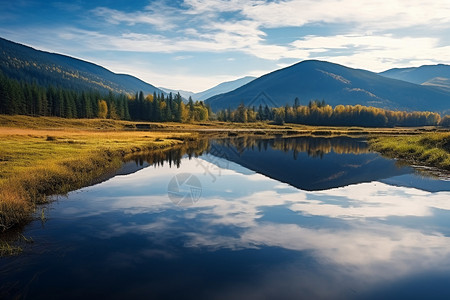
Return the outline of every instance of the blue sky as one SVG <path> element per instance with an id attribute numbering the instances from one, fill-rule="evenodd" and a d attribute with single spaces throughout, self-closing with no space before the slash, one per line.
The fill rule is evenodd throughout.
<path id="1" fill-rule="evenodd" d="M 248 75 L 259 76 L 271 71 L 307 59 L 319 59 L 374 71 L 381 71 L 394 67 L 418 66 L 423 64 L 450 63 L 450 1 L 446 0 L 270 0 L 178 0 L 174 1 L 158 0 L 98 1 L 94 0 L 54 1 L 21 0 L 9 1 L 1 0 L 0 5 L 0 36 L 18 42 L 47 51 L 61 53 L 97 63 L 115 72 L 131 74 L 157 86 L 198 92 L 224 81 L 232 80 Z"/>

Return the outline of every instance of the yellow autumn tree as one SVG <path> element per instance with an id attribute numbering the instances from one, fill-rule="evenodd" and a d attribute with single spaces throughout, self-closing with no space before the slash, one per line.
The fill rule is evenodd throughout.
<path id="1" fill-rule="evenodd" d="M 105 100 L 99 100 L 98 103 L 98 118 L 105 119 L 106 119 L 108 112 L 108 108 L 107 104 Z"/>

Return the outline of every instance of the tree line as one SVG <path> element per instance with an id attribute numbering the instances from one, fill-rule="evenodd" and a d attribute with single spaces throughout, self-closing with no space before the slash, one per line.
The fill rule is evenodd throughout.
<path id="1" fill-rule="evenodd" d="M 219 121 L 242 122 L 271 121 L 276 124 L 293 123 L 309 125 L 342 126 L 388 127 L 399 126 L 450 126 L 450 116 L 446 116 L 441 119 L 440 114 L 433 112 L 417 112 L 395 111 L 378 108 L 359 105 L 337 105 L 334 108 L 322 101 L 315 100 L 309 102 L 308 106 L 300 105 L 297 98 L 293 106 L 287 105 L 283 107 L 271 108 L 261 105 L 257 108 L 253 107 L 247 107 L 243 104 L 239 105 L 235 110 L 228 109 L 217 112 L 217 118 Z"/>
<path id="2" fill-rule="evenodd" d="M 194 101 L 190 97 L 188 103 L 184 103 L 180 94 L 171 94 L 154 93 L 146 96 L 142 91 L 132 96 L 123 94 L 107 93 L 101 93 L 97 90 L 84 91 L 67 89 L 51 86 L 46 87 L 36 84 L 9 78 L 0 71 L 0 114 L 43 116 L 54 116 L 66 118 L 103 118 L 127 120 L 154 121 L 163 122 L 167 121 L 180 122 L 203 121 L 211 119 L 241 123 L 261 121 L 268 121 L 276 124 L 293 123 L 309 125 L 386 127 L 399 126 L 417 126 L 438 125 L 450 127 L 450 115 L 442 117 L 437 113 L 431 112 L 417 112 L 395 111 L 358 105 L 338 105 L 333 108 L 322 101 L 314 100 L 305 106 L 300 104 L 297 97 L 293 104 L 275 108 L 259 105 L 259 107 L 247 107 L 243 104 L 239 105 L 235 110 L 229 109 L 219 111 L 214 115 L 209 106 L 200 101 Z"/>
<path id="3" fill-rule="evenodd" d="M 174 94 L 170 93 L 167 95 L 160 93 L 155 93 L 145 96 L 142 91 L 138 93 L 137 92 L 134 98 L 130 97 L 129 100 L 129 107 L 131 118 L 134 120 L 151 121 L 170 121 L 179 122 L 202 121 L 207 121 L 211 115 L 211 109 L 201 101 L 194 102 L 190 96 L 187 105 L 182 100 L 180 93 Z"/>
<path id="4" fill-rule="evenodd" d="M 51 86 L 45 87 L 36 84 L 9 78 L 0 72 L 0 114 L 16 115 L 17 114 L 37 116 L 54 116 L 66 118 L 100 118 L 123 119 L 125 120 L 130 119 L 127 96 L 115 94 L 111 92 L 107 94 L 102 94 L 98 91 L 94 90 L 88 91 L 78 91 Z"/>
<path id="5" fill-rule="evenodd" d="M 180 94 L 172 95 L 156 94 L 144 96 L 143 92 L 136 93 L 134 97 L 122 94 L 108 93 L 101 93 L 97 90 L 85 91 L 80 91 L 51 86 L 45 87 L 36 84 L 9 78 L 0 71 L 0 114 L 42 116 L 53 116 L 67 118 L 102 118 L 126 120 L 155 121 L 173 121 L 177 122 L 200 121 L 208 120 L 211 113 L 211 109 L 202 102 L 194 102 L 191 97 L 188 103 L 184 105 Z"/>

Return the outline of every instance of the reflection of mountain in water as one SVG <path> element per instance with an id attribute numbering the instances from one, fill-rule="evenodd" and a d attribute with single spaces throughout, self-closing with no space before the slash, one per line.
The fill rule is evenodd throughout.
<path id="1" fill-rule="evenodd" d="M 395 165 L 395 161 L 386 159 L 375 153 L 369 152 L 367 144 L 364 139 L 345 137 L 332 138 L 294 137 L 296 138 L 274 139 L 240 138 L 212 141 L 209 152 L 213 155 L 228 159 L 254 171 L 304 190 L 312 191 L 329 189 L 364 182 L 369 182 L 412 172 L 410 168 L 400 168 Z"/>
<path id="2" fill-rule="evenodd" d="M 197 141 L 190 141 L 169 149 L 150 152 L 146 154 L 129 155 L 122 167 L 113 174 L 109 174 L 107 178 L 116 175 L 125 175 L 133 173 L 152 165 L 158 166 L 167 164 L 171 167 L 179 168 L 183 157 L 199 157 L 221 168 L 230 168 L 242 174 L 247 174 L 246 170 L 256 172 L 304 190 L 310 191 L 327 189 L 376 180 L 399 186 L 414 186 L 426 191 L 441 191 L 449 189 L 448 182 L 432 180 L 415 176 L 398 176 L 412 173 L 412 169 L 407 167 L 398 167 L 394 161 L 383 158 L 379 154 L 370 152 L 366 140 L 362 138 L 339 137 L 335 138 L 313 137 L 269 138 L 262 138 L 248 136 L 235 138 L 215 140 L 201 139 Z M 228 165 L 228 160 L 238 165 Z"/>

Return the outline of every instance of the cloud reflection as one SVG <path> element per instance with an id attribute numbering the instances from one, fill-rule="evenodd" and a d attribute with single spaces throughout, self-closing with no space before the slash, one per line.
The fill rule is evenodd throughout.
<path id="1" fill-rule="evenodd" d="M 381 182 L 362 183 L 318 192 L 303 191 L 256 173 L 242 174 L 229 168 L 222 170 L 214 183 L 199 165 L 200 158 L 182 160 L 183 172 L 191 172 L 201 180 L 203 191 L 202 198 L 193 206 L 186 209 L 177 207 L 168 199 L 166 188 L 169 181 L 178 171 L 167 166 L 155 168 L 150 167 L 125 177 L 118 177 L 71 196 L 84 198 L 83 209 L 76 207 L 76 199 L 59 212 L 65 216 L 92 216 L 93 210 L 99 214 L 112 211 L 121 212 L 125 215 L 146 215 L 138 222 L 116 220 L 106 229 L 99 229 L 98 235 L 105 238 L 130 234 L 140 234 L 153 241 L 158 241 L 162 244 L 168 239 L 176 238 L 182 240 L 185 247 L 215 251 L 219 249 L 241 250 L 274 247 L 309 253 L 321 264 L 339 266 L 354 276 L 366 275 L 373 279 L 382 278 L 391 278 L 426 270 L 450 270 L 450 237 L 446 236 L 447 228 L 435 220 L 437 211 L 450 215 L 450 192 L 428 192 L 413 188 L 392 186 Z M 403 220 L 416 217 L 416 223 L 424 226 L 413 226 Z M 134 196 L 123 194 L 131 185 Z M 277 209 L 281 209 L 285 215 L 273 213 Z M 156 181 L 160 186 L 152 189 Z"/>

